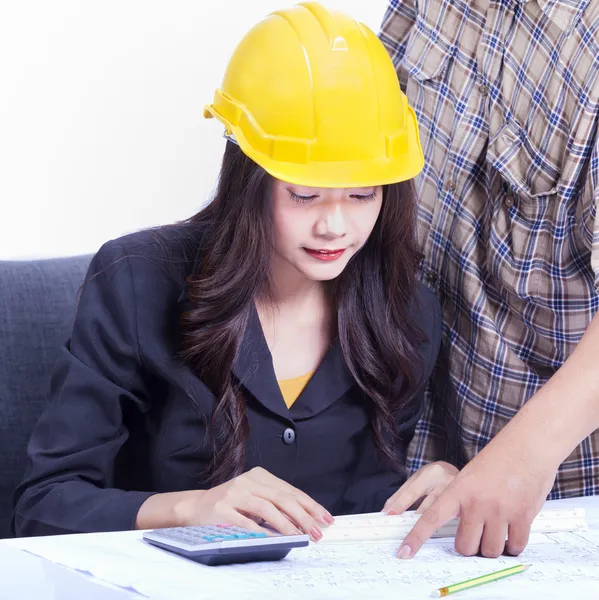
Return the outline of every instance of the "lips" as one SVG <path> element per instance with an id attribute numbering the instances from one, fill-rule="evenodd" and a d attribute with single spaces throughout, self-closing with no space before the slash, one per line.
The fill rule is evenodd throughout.
<path id="1" fill-rule="evenodd" d="M 304 248 L 305 252 L 310 256 L 316 259 L 323 261 L 333 261 L 341 257 L 345 250 L 346 249 L 328 250 L 324 250 L 320 249 L 316 250 L 312 249 Z"/>

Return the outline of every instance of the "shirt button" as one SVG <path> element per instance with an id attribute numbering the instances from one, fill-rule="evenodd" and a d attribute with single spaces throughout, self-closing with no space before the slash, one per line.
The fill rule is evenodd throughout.
<path id="1" fill-rule="evenodd" d="M 451 180 L 447 182 L 445 186 L 446 191 L 453 193 L 456 189 L 456 185 L 454 181 L 452 180 Z"/>
<path id="2" fill-rule="evenodd" d="M 431 271 L 427 273 L 426 278 L 427 282 L 434 285 L 438 282 L 438 276 L 435 272 Z"/>
<path id="3" fill-rule="evenodd" d="M 295 436 L 296 438 L 295 431 L 291 428 L 287 428 L 283 433 L 283 440 L 285 444 L 290 445 L 295 441 Z"/>
<path id="4" fill-rule="evenodd" d="M 505 204 L 508 208 L 512 208 L 514 205 L 514 199 L 513 194 L 509 193 L 506 196 L 505 200 Z"/>
<path id="5" fill-rule="evenodd" d="M 488 91 L 489 91 L 487 86 L 483 84 L 480 84 L 478 88 L 480 93 L 482 97 L 486 97 L 488 95 Z"/>

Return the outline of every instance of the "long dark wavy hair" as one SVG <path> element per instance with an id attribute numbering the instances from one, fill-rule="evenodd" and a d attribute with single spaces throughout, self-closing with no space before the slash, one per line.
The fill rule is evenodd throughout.
<path id="1" fill-rule="evenodd" d="M 244 398 L 232 370 L 255 300 L 269 293 L 269 271 L 273 249 L 271 177 L 231 142 L 227 142 L 215 195 L 210 204 L 186 223 L 201 236 L 200 257 L 187 281 L 190 308 L 181 316 L 182 358 L 216 395 L 217 401 L 210 427 L 214 449 L 210 479 L 213 484 L 221 483 L 243 472 L 249 428 Z M 384 186 L 382 210 L 367 243 L 351 260 L 341 275 L 328 284 L 330 302 L 336 318 L 336 331 L 347 367 L 367 400 L 375 443 L 383 459 L 392 469 L 401 470 L 401 462 L 395 450 L 395 416 L 410 399 L 417 383 L 419 328 L 410 318 L 410 309 L 415 299 L 417 258 L 415 235 L 415 201 L 411 181 Z M 400 390 L 394 389 L 394 383 L 402 375 L 404 384 Z"/>

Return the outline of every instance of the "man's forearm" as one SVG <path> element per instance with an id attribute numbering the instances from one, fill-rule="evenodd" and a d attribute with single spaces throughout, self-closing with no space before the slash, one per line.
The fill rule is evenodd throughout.
<path id="1" fill-rule="evenodd" d="M 505 442 L 510 443 L 510 439 L 531 443 L 533 447 L 541 443 L 546 450 L 547 456 L 559 465 L 579 443 L 599 427 L 599 315 L 596 315 L 573 353 L 547 384 L 532 397 L 498 436 Z"/>

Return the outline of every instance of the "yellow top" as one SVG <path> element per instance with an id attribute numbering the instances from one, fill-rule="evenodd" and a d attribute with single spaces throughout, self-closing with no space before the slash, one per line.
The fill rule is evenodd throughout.
<path id="1" fill-rule="evenodd" d="M 287 407 L 291 407 L 303 390 L 312 376 L 313 372 L 306 373 L 308 374 L 293 378 L 279 381 L 279 386 Z"/>

